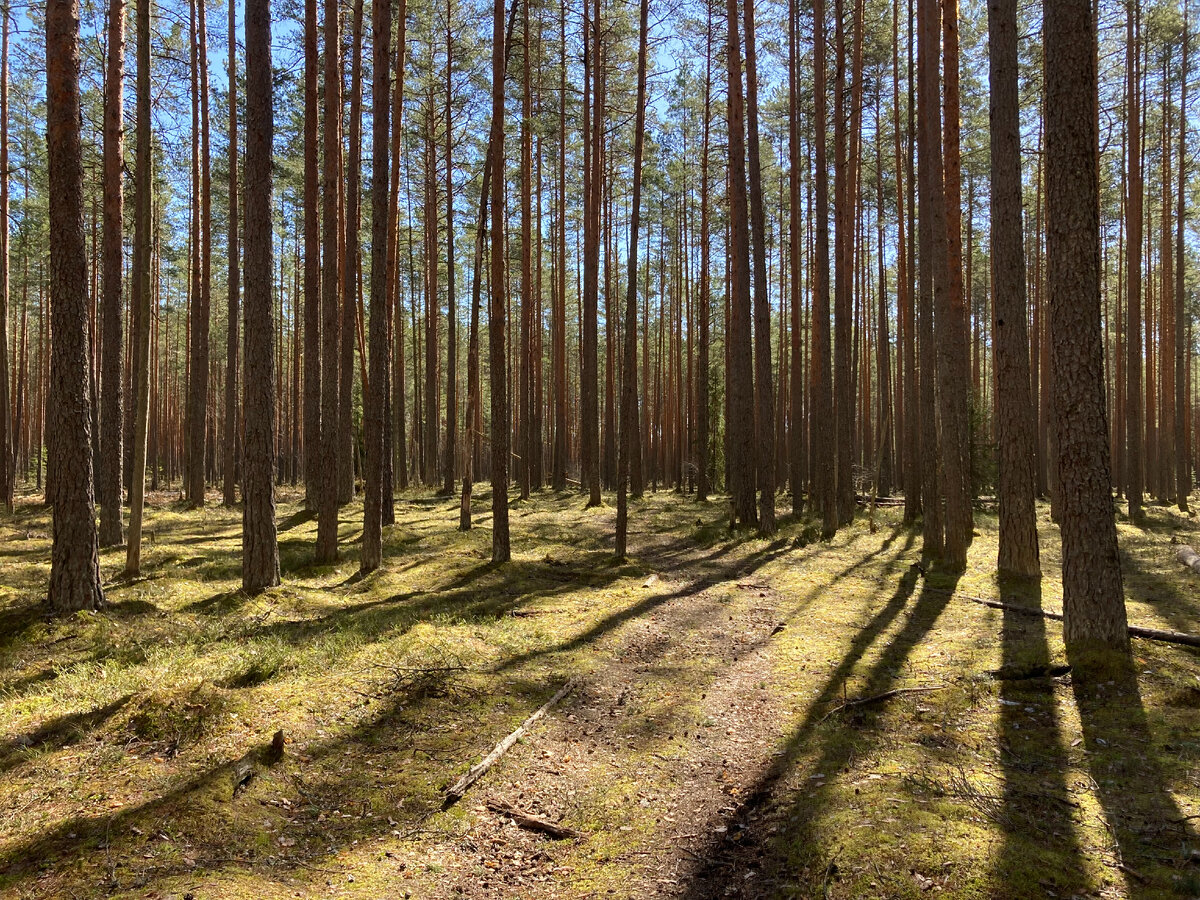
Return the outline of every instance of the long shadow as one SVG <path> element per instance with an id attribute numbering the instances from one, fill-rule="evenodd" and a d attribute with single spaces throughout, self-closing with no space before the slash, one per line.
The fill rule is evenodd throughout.
<path id="1" fill-rule="evenodd" d="M 431 680 L 381 694 L 373 712 L 349 729 L 306 745 L 298 754 L 286 750 L 283 763 L 274 771 L 260 767 L 240 797 L 234 786 L 241 770 L 235 760 L 206 766 L 197 774 L 181 776 L 166 790 L 113 812 L 99 811 L 76 815 L 9 845 L 0 855 L 0 895 L 23 889 L 44 896 L 70 896 L 82 885 L 71 879 L 88 878 L 84 861 L 94 864 L 98 854 L 110 860 L 104 886 L 110 891 L 133 887 L 154 894 L 156 884 L 186 874 L 195 880 L 233 870 L 252 872 L 256 891 L 271 896 L 278 880 L 311 877 L 305 873 L 328 872 L 337 849 L 403 832 L 415 833 L 427 817 L 441 807 L 440 782 L 458 774 L 463 742 L 481 742 L 498 727 L 463 716 L 445 682 L 453 676 L 443 673 Z M 506 679 L 505 694 L 513 703 L 516 723 L 547 699 L 547 684 L 539 680 Z M 171 833 L 176 844 L 193 847 L 190 860 L 175 853 L 159 854 L 155 834 Z M 265 859 L 256 849 L 263 847 L 264 829 L 291 836 L 285 850 L 271 845 L 272 855 Z M 414 766 L 412 754 L 421 745 L 428 765 Z M 459 723 L 452 733 L 442 725 L 450 715 Z M 260 760 L 267 745 L 259 744 L 250 751 Z M 48 875 L 62 875 L 64 883 L 42 881 Z M 328 811 L 354 810 L 356 814 L 328 815 Z M 95 868 L 87 885 L 95 885 Z M 352 753 L 355 765 L 344 763 Z"/>
<path id="2" fill-rule="evenodd" d="M 68 714 L 51 719 L 32 731 L 0 742 L 0 773 L 6 772 L 23 762 L 29 752 L 61 750 L 80 741 L 123 708 L 132 696 L 127 694 L 117 699 L 93 710 Z"/>
<path id="3" fill-rule="evenodd" d="M 1151 729 L 1133 666 L 1106 671 L 1107 681 L 1086 669 L 1092 660 L 1078 660 L 1067 654 L 1074 667 L 1073 690 L 1081 721 L 1087 765 L 1113 841 L 1113 851 L 1125 877 L 1126 890 L 1131 898 L 1161 897 L 1167 892 L 1189 897 L 1200 893 L 1200 871 L 1196 866 L 1197 835 L 1171 795 L 1158 755 L 1161 746 Z"/>
<path id="4" fill-rule="evenodd" d="M 713 586 L 752 574 L 789 550 L 790 546 L 786 539 L 779 539 L 760 552 L 747 559 L 687 582 L 677 589 L 665 594 L 655 594 L 611 614 L 576 636 L 551 647 L 541 648 L 508 658 L 493 669 L 494 675 L 523 665 L 534 659 L 571 651 L 592 643 L 630 620 L 644 616 L 664 604 L 694 596 Z"/>
<path id="5" fill-rule="evenodd" d="M 1155 571 L 1126 551 L 1121 552 L 1121 565 L 1126 577 L 1126 589 L 1129 597 L 1145 604 L 1172 629 L 1187 632 L 1194 632 L 1200 624 L 1200 612 L 1197 608 L 1195 588 L 1186 581 L 1173 579 L 1161 572 Z M 1195 577 L 1180 565 L 1178 570 L 1187 578 Z M 1176 565 L 1172 557 L 1172 565 Z"/>
<path id="6" fill-rule="evenodd" d="M 1002 667 L 996 674 L 1000 678 L 998 744 L 1003 781 L 999 808 L 991 812 L 1004 837 L 994 862 L 995 888 L 1015 897 L 1035 896 L 1050 888 L 1067 896 L 1089 893 L 1090 887 L 1082 866 L 1082 853 L 1078 838 L 1078 804 L 1071 799 L 1066 777 L 1070 764 L 1064 743 L 1055 692 L 1061 686 L 1049 674 L 1052 662 L 1044 618 L 1004 610 L 1001 629 Z M 1026 582 L 1000 581 L 1000 594 L 1003 601 L 1040 610 L 1042 602 L 1040 579 Z"/>
<path id="7" fill-rule="evenodd" d="M 858 662 L 907 605 L 916 588 L 917 570 L 909 567 L 889 601 L 855 637 L 842 660 L 828 678 L 800 724 L 793 731 L 772 763 L 760 774 L 720 831 L 697 856 L 698 862 L 682 896 L 692 900 L 710 900 L 732 896 L 770 896 L 783 876 L 793 883 L 808 879 L 811 895 L 820 895 L 824 889 L 819 879 L 828 869 L 817 830 L 817 821 L 830 804 L 830 783 L 819 777 L 806 794 L 787 797 L 788 814 L 778 818 L 773 834 L 764 834 L 761 820 L 768 807 L 782 799 L 776 796 L 782 782 L 807 751 L 818 751 L 810 770 L 820 775 L 839 771 L 876 742 L 872 732 L 881 712 L 888 708 L 886 700 L 835 716 L 830 714 L 844 684 Z M 862 681 L 862 696 L 880 695 L 890 689 L 913 648 L 928 634 L 951 599 L 948 592 L 940 588 L 920 591 L 900 631 L 891 638 Z"/>

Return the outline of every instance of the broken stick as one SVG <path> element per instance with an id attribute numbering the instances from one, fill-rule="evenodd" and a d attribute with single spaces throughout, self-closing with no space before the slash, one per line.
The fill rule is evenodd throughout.
<path id="1" fill-rule="evenodd" d="M 546 819 L 521 810 L 509 804 L 499 800 L 489 799 L 486 804 L 488 809 L 510 818 L 517 826 L 527 830 L 543 833 L 554 839 L 561 839 L 579 837 L 578 832 L 570 828 L 557 824 Z"/>
<path id="2" fill-rule="evenodd" d="M 1135 625 L 1127 625 L 1129 635 L 1146 639 L 1200 648 L 1200 635 L 1152 628 Z M 945 591 L 949 595 L 988 607 L 1061 621 L 1063 617 L 1062 613 L 1016 604 L 1010 604 L 995 600 Z M 926 589 L 941 591 L 932 587 Z"/>
<path id="3" fill-rule="evenodd" d="M 473 767 L 445 792 L 443 808 L 447 808 L 461 799 L 468 789 L 486 773 L 542 716 L 562 699 L 575 687 L 577 680 L 572 677 L 540 708 L 523 722 L 519 727 L 498 743 L 492 751 L 479 763 Z"/>

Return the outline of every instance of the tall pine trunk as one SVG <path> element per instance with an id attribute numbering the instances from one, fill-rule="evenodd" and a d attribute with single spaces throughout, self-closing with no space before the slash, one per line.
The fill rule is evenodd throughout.
<path id="1" fill-rule="evenodd" d="M 321 396 L 321 457 L 316 558 L 317 563 L 329 563 L 337 560 L 339 467 L 342 442 L 338 434 L 340 345 L 339 251 L 341 247 L 338 210 L 341 184 L 341 120 L 342 114 L 339 21 L 339 5 L 336 0 L 326 0 L 324 18 L 324 156 L 322 230 L 322 373 Z"/>
<path id="2" fill-rule="evenodd" d="M 229 508 L 236 503 L 236 492 L 238 461 L 237 447 L 240 442 L 237 399 L 240 298 L 240 254 L 238 228 L 238 142 L 235 4 L 229 3 L 228 41 L 229 113 L 228 151 L 229 163 L 229 213 L 227 250 L 228 260 L 228 302 L 225 383 L 225 404 L 223 430 L 223 504 Z M 299 346 L 293 346 L 293 353 L 299 353 Z"/>
<path id="3" fill-rule="evenodd" d="M 492 119 L 489 146 L 494 176 L 491 182 L 491 277 L 489 300 L 489 355 L 491 388 L 492 510 L 493 516 L 492 559 L 494 563 L 507 562 L 511 557 L 508 510 L 508 467 L 510 447 L 509 404 L 506 374 L 506 335 L 504 177 L 504 116 L 506 53 L 503 0 L 493 0 Z"/>
<path id="4" fill-rule="evenodd" d="M 999 538 L 998 569 L 1002 573 L 1032 578 L 1040 574 L 1035 498 L 1034 414 L 1030 392 L 1025 269 L 1022 227 L 1022 201 L 1018 74 L 1017 0 L 989 0 L 991 139 L 991 213 L 993 261 L 997 431 L 999 455 Z"/>
<path id="5" fill-rule="evenodd" d="M 53 297 L 51 371 L 57 403 L 48 408 L 47 427 L 59 435 L 51 446 L 57 455 L 51 463 L 57 479 L 53 517 L 53 538 L 48 603 L 52 614 L 98 609 L 105 602 L 100 580 L 93 486 L 87 331 L 88 297 L 83 207 L 83 177 L 80 98 L 79 6 L 77 0 L 49 0 L 46 9 L 46 119 L 48 154 L 49 226 L 54 238 L 50 243 L 50 289 Z"/>
<path id="6" fill-rule="evenodd" d="M 372 77 L 371 266 L 369 318 L 369 378 L 364 393 L 364 496 L 363 533 L 360 569 L 364 573 L 376 569 L 382 562 L 382 542 L 385 444 L 384 440 L 388 358 L 388 258 L 389 206 L 390 78 L 389 69 L 391 22 L 391 0 L 372 0 Z"/>
<path id="7" fill-rule="evenodd" d="M 270 0 L 246 0 L 245 40 L 247 52 L 246 76 L 245 227 L 245 284 L 243 336 L 244 379 L 243 390 L 245 433 L 243 456 L 243 589 L 252 593 L 280 583 L 274 490 L 275 438 L 274 430 L 275 406 L 274 332 L 272 290 L 271 172 L 273 129 L 270 14 Z"/>
<path id="8" fill-rule="evenodd" d="M 627 492 L 630 469 L 630 458 L 638 425 L 637 358 L 637 251 L 640 220 L 642 157 L 644 144 L 646 89 L 648 13 L 648 0 L 639 0 L 639 44 L 637 68 L 637 92 L 635 114 L 630 232 L 624 330 L 622 386 L 618 456 L 617 513 L 616 518 L 615 557 L 624 560 L 627 550 L 628 516 Z"/>
<path id="9" fill-rule="evenodd" d="M 1071 655 L 1110 650 L 1128 659 L 1129 645 L 1109 467 L 1100 318 L 1100 255 L 1096 35 L 1091 0 L 1046 0 L 1044 16 L 1046 87 L 1047 259 L 1051 343 L 1057 414 L 1055 421 L 1062 510 L 1064 640 Z"/>
<path id="10" fill-rule="evenodd" d="M 108 50 L 104 113 L 104 214 L 102 295 L 100 307 L 101 329 L 100 402 L 100 455 L 96 493 L 100 508 L 99 545 L 115 546 L 122 541 L 121 500 L 123 372 L 122 355 L 123 200 L 124 128 L 123 117 L 125 34 L 125 0 L 110 0 L 108 14 Z M 5 429 L 9 420 L 7 409 L 7 365 L 0 359 L 0 390 L 4 395 L 0 400 L 0 432 Z M 6 349 L 5 324 L 7 320 L 7 260 L 1 286 L 5 296 L 0 301 L 0 336 Z M 0 103 L 6 107 L 0 114 L 1 124 L 7 124 L 7 59 L 0 73 Z M 6 128 L 0 147 L 0 171 L 7 171 L 7 132 Z M 0 210 L 7 222 L 7 183 L 5 179 Z M 0 475 L 0 487 L 7 488 L 6 503 L 11 508 L 11 484 L 5 485 Z M 7 47 L 8 22 L 5 12 L 4 41 Z M 7 475 L 9 467 L 6 454 L 2 465 Z M 0 440 L 0 451 L 7 452 L 4 440 Z M 7 246 L 7 228 L 2 236 Z"/>
<path id="11" fill-rule="evenodd" d="M 737 0 L 726 0 L 727 22 L 728 124 L 730 235 L 729 259 L 730 273 L 730 319 L 726 328 L 730 357 L 727 391 L 729 398 L 728 422 L 730 490 L 734 520 L 741 525 L 757 524 L 754 407 L 754 379 L 752 363 L 750 260 L 746 178 L 745 118 L 743 106 L 741 44 L 739 33 Z"/>
<path id="12" fill-rule="evenodd" d="M 774 395 L 771 356 L 771 315 L 767 274 L 767 240 L 760 157 L 757 62 L 754 11 L 754 0 L 743 0 L 745 26 L 747 118 L 749 171 L 749 201 L 753 249 L 754 377 L 757 418 L 756 439 L 757 483 L 759 493 L 758 510 L 758 526 L 760 534 L 767 536 L 775 534 L 775 448 Z"/>

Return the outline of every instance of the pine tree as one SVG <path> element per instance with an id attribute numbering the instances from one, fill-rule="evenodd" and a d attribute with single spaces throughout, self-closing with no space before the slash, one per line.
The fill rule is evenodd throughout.
<path id="1" fill-rule="evenodd" d="M 54 614 L 97 609 L 105 602 L 100 580 L 92 473 L 87 333 L 88 295 L 84 230 L 80 90 L 79 6 L 77 0 L 49 0 L 46 9 L 46 117 L 48 158 L 49 228 L 54 238 L 50 243 L 52 342 L 51 374 L 57 403 L 47 408 L 47 428 L 59 434 L 51 448 L 57 455 L 50 462 L 57 474 L 53 519 L 53 538 L 48 604 Z"/>
<path id="2" fill-rule="evenodd" d="M 275 441 L 275 361 L 272 285 L 273 257 L 271 220 L 273 115 L 272 102 L 270 0 L 246 0 L 245 25 L 246 63 L 245 250 L 244 343 L 245 376 L 243 386 L 245 430 L 243 457 L 243 589 L 251 594 L 280 583 L 274 489 Z"/>
<path id="3" fill-rule="evenodd" d="M 1100 254 L 1096 47 L 1094 11 L 1091 0 L 1047 0 L 1044 11 L 1046 118 L 1047 265 L 1052 361 L 1056 394 L 1057 465 L 1060 479 L 1064 618 L 1063 637 L 1069 652 L 1113 651 L 1128 659 L 1129 643 L 1111 489 L 1100 319 Z"/>
<path id="4" fill-rule="evenodd" d="M 999 449 L 999 572 L 1030 578 L 1040 574 L 1035 498 L 1034 447 L 1034 421 L 1029 382 L 1025 263 L 1022 232 L 1017 10 L 1016 0 L 989 0 L 989 17 L 991 132 L 991 196 L 994 297 L 997 434 Z"/>
<path id="5" fill-rule="evenodd" d="M 101 317 L 100 453 L 96 492 L 101 514 L 98 538 L 101 546 L 114 546 L 122 541 L 121 501 L 122 489 L 122 348 L 123 204 L 124 106 L 125 0 L 109 0 L 107 29 L 108 51 L 104 101 L 104 215 Z M 0 411 L 4 416 L 3 430 L 8 421 L 6 404 L 0 401 Z M 4 376 L 0 376 L 0 388 L 8 399 Z M 0 319 L 6 319 L 5 303 L 0 302 Z M 0 170 L 7 171 L 7 160 L 0 160 Z M 7 41 L 7 18 L 5 14 L 4 27 Z M 6 348 L 7 334 L 0 334 Z M 8 451 L 0 440 L 0 451 Z M 7 69 L 0 75 L 7 81 Z M 3 469 L 8 470 L 6 454 Z M 7 84 L 1 93 L 7 94 Z"/>

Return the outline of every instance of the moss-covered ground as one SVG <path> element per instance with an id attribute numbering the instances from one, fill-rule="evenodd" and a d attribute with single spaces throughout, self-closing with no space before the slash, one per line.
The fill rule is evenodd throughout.
<path id="1" fill-rule="evenodd" d="M 968 571 L 959 578 L 919 568 L 920 536 L 887 507 L 872 534 L 864 516 L 826 543 L 811 522 L 786 518 L 772 540 L 728 532 L 726 506 L 659 492 L 633 505 L 630 562 L 612 563 L 612 507 L 587 510 L 578 494 L 541 494 L 512 508 L 513 563 L 492 567 L 486 491 L 478 500 L 473 531 L 457 532 L 457 499 L 405 495 L 385 536 L 385 568 L 362 579 L 356 574 L 361 505 L 343 509 L 340 565 L 312 565 L 315 522 L 286 491 L 279 506 L 283 586 L 252 598 L 239 592 L 240 512 L 213 506 L 189 512 L 162 494 L 151 499 L 141 579 L 122 581 L 123 550 L 101 553 L 109 605 L 103 612 L 50 621 L 41 602 L 48 576 L 50 515 L 30 496 L 0 526 L 0 897 L 316 897 L 1047 897 L 1200 896 L 1200 654 L 1185 647 L 1134 640 L 1134 672 L 1091 684 L 1063 667 L 1060 623 L 979 606 L 966 595 L 1061 609 L 1057 531 L 1041 509 L 1043 578 L 1039 584 L 1000 584 L 995 577 L 996 515 L 979 509 Z M 1200 542 L 1191 519 L 1153 506 L 1143 528 L 1118 520 L 1131 622 L 1200 632 L 1200 580 L 1175 562 L 1173 541 Z M 577 684 L 456 806 L 443 810 L 442 790 L 572 678 Z M 580 837 L 557 841 L 522 829 L 486 807 L 497 799 L 575 829 Z M 268 766 L 266 748 L 277 729 L 286 736 L 284 759 Z"/>

